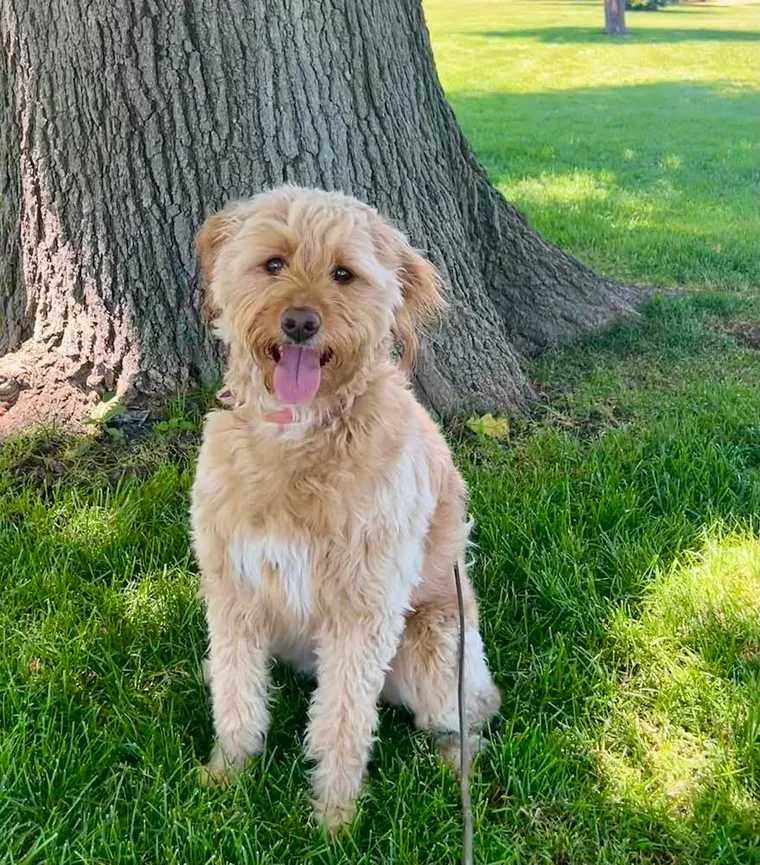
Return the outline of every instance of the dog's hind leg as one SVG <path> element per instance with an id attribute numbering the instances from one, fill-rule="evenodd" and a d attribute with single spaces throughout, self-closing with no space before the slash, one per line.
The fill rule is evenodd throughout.
<path id="1" fill-rule="evenodd" d="M 384 687 L 383 696 L 388 702 L 405 706 L 413 712 L 417 727 L 432 732 L 442 756 L 456 768 L 459 760 L 459 721 L 457 696 L 458 674 L 459 626 L 456 595 L 449 599 L 438 598 L 435 604 L 419 605 L 409 617 Z M 473 745 L 477 742 L 481 728 L 499 708 L 500 696 L 486 664 L 482 640 L 475 621 L 470 613 L 465 634 L 465 699 L 468 731 Z"/>
<path id="2" fill-rule="evenodd" d="M 471 524 L 467 519 L 462 480 L 452 471 L 438 503 L 427 533 L 421 582 L 412 598 L 413 612 L 406 617 L 404 631 L 384 687 L 383 696 L 388 702 L 404 705 L 413 712 L 417 727 L 431 732 L 438 741 L 442 755 L 449 762 L 458 762 L 459 749 L 458 676 L 459 642 L 459 610 L 453 564 L 458 560 L 461 577 L 465 620 L 465 700 L 468 731 L 476 740 L 483 725 L 499 708 L 500 696 L 488 669 L 478 625 L 477 603 L 467 574 L 464 556 Z"/>

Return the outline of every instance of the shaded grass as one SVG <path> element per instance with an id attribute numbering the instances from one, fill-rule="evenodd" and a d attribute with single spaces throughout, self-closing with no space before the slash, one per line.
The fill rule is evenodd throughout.
<path id="1" fill-rule="evenodd" d="M 473 780 L 479 862 L 756 863 L 760 815 L 758 620 L 760 457 L 757 388 L 760 354 L 720 330 L 727 319 L 759 317 L 758 302 L 727 295 L 653 299 L 637 321 L 542 360 L 533 369 L 545 397 L 503 442 L 452 429 L 451 442 L 471 487 L 478 548 L 474 576 L 482 601 L 484 638 L 505 701 Z M 179 423 L 129 445 L 106 438 L 86 443 L 52 433 L 16 441 L 0 453 L 0 767 L 1 862 L 445 863 L 458 861 L 459 817 L 455 783 L 402 711 L 386 710 L 357 829 L 331 846 L 308 822 L 307 771 L 300 749 L 310 686 L 284 668 L 277 671 L 273 730 L 264 757 L 229 791 L 206 791 L 193 783 L 193 766 L 207 755 L 212 733 L 199 667 L 205 635 L 187 546 L 186 509 L 196 438 L 197 414 L 185 407 Z"/>
<path id="2" fill-rule="evenodd" d="M 543 235 L 596 268 L 618 279 L 657 285 L 745 290 L 760 284 L 760 211 L 758 207 L 758 116 L 760 112 L 760 68 L 757 63 L 760 23 L 757 5 L 677 7 L 628 15 L 629 37 L 611 40 L 602 33 L 602 10 L 595 4 L 568 2 L 480 2 L 474 6 L 428 0 L 425 5 L 441 79 L 458 119 L 493 181 Z"/>
<path id="3" fill-rule="evenodd" d="M 638 320 L 535 362 L 531 371 L 541 396 L 528 419 L 512 423 L 509 440 L 497 441 L 453 427 L 449 438 L 471 487 L 478 548 L 473 576 L 480 596 L 487 653 L 506 698 L 472 782 L 479 863 L 760 864 L 760 693 L 758 607 L 760 476 L 759 353 L 730 333 L 734 322 L 760 322 L 757 280 L 756 62 L 746 33 L 757 29 L 752 9 L 676 9 L 630 16 L 631 38 L 613 45 L 595 34 L 602 8 L 590 3 L 428 2 L 426 6 L 442 78 L 460 119 L 493 178 L 550 238 L 619 278 L 733 290 L 650 301 Z M 205 636 L 187 538 L 187 498 L 204 399 L 177 402 L 151 435 L 130 444 L 111 434 L 83 441 L 50 432 L 4 444 L 0 465 L 0 864 L 21 863 L 450 863 L 458 861 L 459 819 L 456 785 L 403 712 L 384 710 L 368 790 L 355 831 L 331 844 L 308 824 L 307 771 L 300 749 L 310 685 L 282 667 L 276 671 L 273 727 L 264 756 L 228 791 L 206 791 L 195 784 L 192 769 L 209 754 L 211 725 L 199 668 Z"/>

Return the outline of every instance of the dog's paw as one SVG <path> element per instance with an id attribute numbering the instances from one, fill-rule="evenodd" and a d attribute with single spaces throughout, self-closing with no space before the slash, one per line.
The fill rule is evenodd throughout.
<path id="1" fill-rule="evenodd" d="M 210 763 L 197 766 L 196 775 L 196 779 L 201 786 L 208 788 L 218 788 L 223 789 L 227 788 L 234 779 L 234 772 L 228 768 L 219 769 Z"/>
<path id="2" fill-rule="evenodd" d="M 459 735 L 451 735 L 436 739 L 436 745 L 439 757 L 447 765 L 458 775 L 460 770 L 461 760 L 461 753 Z M 470 759 L 474 760 L 477 755 L 486 749 L 487 743 L 481 734 L 477 733 L 470 733 L 468 736 L 468 744 Z"/>
<path id="3" fill-rule="evenodd" d="M 347 827 L 352 821 L 356 813 L 356 806 L 355 802 L 343 803 L 339 804 L 335 803 L 324 802 L 319 800 L 312 800 L 314 815 L 317 824 L 321 826 L 332 836 L 342 829 Z"/>
<path id="4" fill-rule="evenodd" d="M 243 767 L 244 761 L 240 760 L 236 761 L 231 760 L 227 757 L 218 743 L 214 747 L 208 762 L 198 767 L 197 774 L 198 782 L 205 787 L 219 787 L 223 789 L 235 780 L 239 772 Z"/>

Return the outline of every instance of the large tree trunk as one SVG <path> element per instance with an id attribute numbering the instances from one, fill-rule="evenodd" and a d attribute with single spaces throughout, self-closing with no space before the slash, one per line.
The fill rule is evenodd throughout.
<path id="1" fill-rule="evenodd" d="M 75 421 L 109 390 L 128 401 L 157 397 L 218 376 L 221 351 L 201 325 L 192 238 L 206 215 L 229 200 L 287 181 L 349 191 L 389 214 L 440 267 L 448 283 L 451 312 L 422 355 L 417 382 L 431 405 L 443 414 L 516 409 L 529 391 L 519 357 L 570 339 L 629 310 L 635 293 L 600 277 L 541 239 L 487 182 L 457 126 L 437 79 L 419 0 L 226 0 L 156 0 L 0 0 L 2 32 L 0 167 L 0 314 L 2 318 L 0 400 L 5 400 L 7 426 L 41 413 Z"/>

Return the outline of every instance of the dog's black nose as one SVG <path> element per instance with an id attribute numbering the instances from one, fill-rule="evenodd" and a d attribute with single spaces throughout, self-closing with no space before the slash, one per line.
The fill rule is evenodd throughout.
<path id="1" fill-rule="evenodd" d="M 291 308 L 285 311 L 281 320 L 281 327 L 284 334 L 295 343 L 302 343 L 315 336 L 321 326 L 321 319 L 317 311 L 311 308 Z"/>

